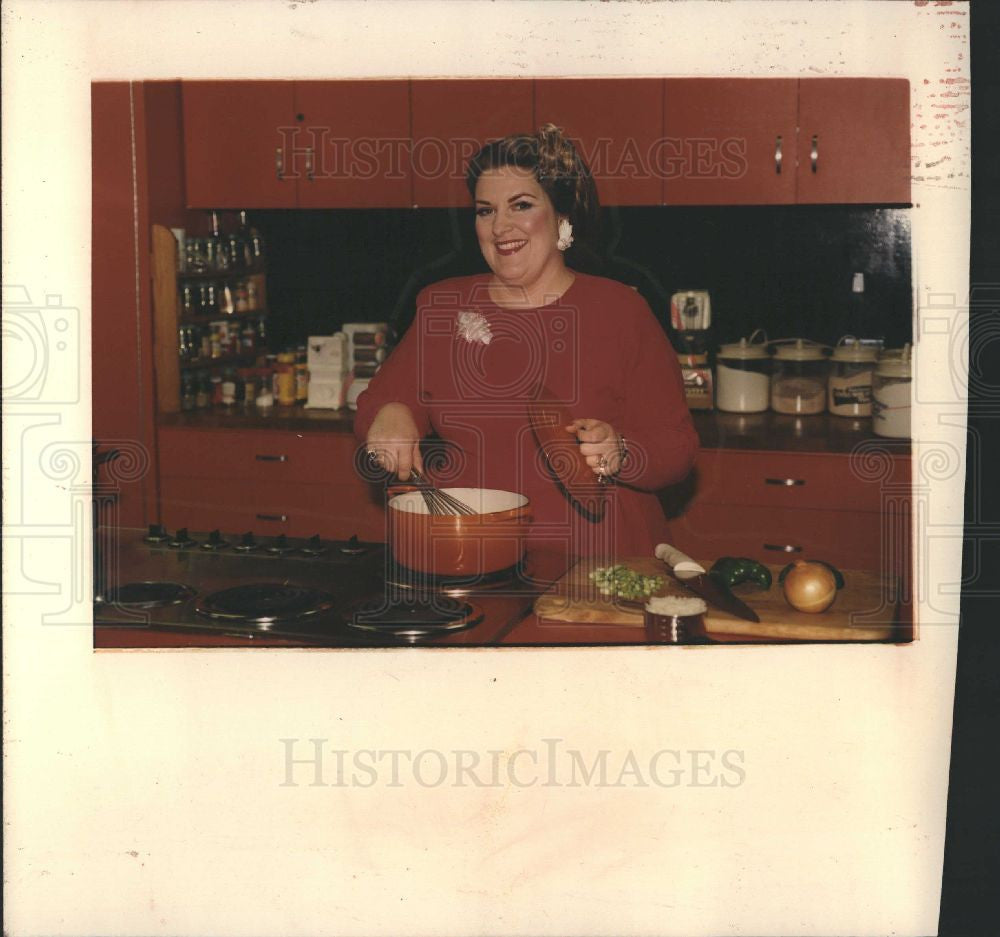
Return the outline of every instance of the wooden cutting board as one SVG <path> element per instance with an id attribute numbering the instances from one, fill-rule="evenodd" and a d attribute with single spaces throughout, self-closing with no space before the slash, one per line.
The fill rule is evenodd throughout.
<path id="1" fill-rule="evenodd" d="M 733 590 L 761 619 L 759 623 L 744 620 L 709 605 L 704 622 L 709 635 L 815 641 L 853 641 L 906 640 L 909 635 L 909 625 L 900 623 L 896 580 L 867 571 L 843 570 L 845 583 L 832 607 L 822 614 L 812 614 L 795 611 L 785 600 L 777 578 L 783 566 L 770 566 L 773 582 L 770 590 L 764 591 L 757 586 L 744 584 Z M 642 608 L 622 604 L 595 592 L 588 576 L 595 563 L 582 559 L 535 602 L 534 610 L 539 619 L 594 624 L 611 624 L 634 628 L 643 628 Z M 645 575 L 660 575 L 665 581 L 663 593 L 681 596 L 693 595 L 674 580 L 667 567 L 658 558 L 644 557 L 623 558 L 621 563 Z M 707 568 L 710 564 L 699 560 Z"/>

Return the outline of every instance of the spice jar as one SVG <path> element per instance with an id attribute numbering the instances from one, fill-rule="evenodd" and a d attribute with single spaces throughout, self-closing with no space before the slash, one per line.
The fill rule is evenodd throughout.
<path id="1" fill-rule="evenodd" d="M 297 362 L 294 366 L 295 388 L 295 400 L 296 404 L 304 404 L 308 398 L 309 374 L 308 366 L 303 362 Z"/>
<path id="2" fill-rule="evenodd" d="M 291 406 L 295 404 L 296 396 L 296 387 L 294 365 L 287 363 L 277 364 L 276 373 L 277 402 L 284 406 Z"/>
<path id="3" fill-rule="evenodd" d="M 828 405 L 830 413 L 838 416 L 855 417 L 871 415 L 872 380 L 878 350 L 874 346 L 861 344 L 857 339 L 844 337 L 833 350 L 831 369 L 828 384 Z"/>
<path id="4" fill-rule="evenodd" d="M 228 369 L 224 374 L 221 385 L 221 403 L 225 406 L 231 406 L 235 404 L 237 386 L 235 373 L 232 369 Z"/>
<path id="5" fill-rule="evenodd" d="M 873 431 L 880 436 L 898 438 L 908 438 L 911 433 L 911 393 L 912 375 L 909 343 L 901 349 L 888 350 L 880 357 L 872 381 L 872 407 Z"/>
<path id="6" fill-rule="evenodd" d="M 774 353 L 771 383 L 771 409 L 778 413 L 807 415 L 822 413 L 826 407 L 828 361 L 821 345 L 804 339 L 795 339 L 789 344 L 778 345 Z"/>
<path id="7" fill-rule="evenodd" d="M 750 341 L 742 337 L 738 343 L 721 345 L 717 354 L 716 383 L 716 405 L 720 410 L 739 413 L 755 413 L 767 410 L 769 403 L 771 360 L 765 344 L 753 342 L 752 336 Z"/>

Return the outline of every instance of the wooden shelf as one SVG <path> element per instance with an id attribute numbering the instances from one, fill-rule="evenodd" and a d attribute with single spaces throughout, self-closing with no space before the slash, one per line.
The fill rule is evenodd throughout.
<path id="1" fill-rule="evenodd" d="M 177 271 L 177 278 L 181 280 L 206 281 L 219 280 L 233 280 L 248 279 L 252 277 L 264 275 L 264 271 L 257 269 L 252 270 L 238 271 L 231 270 L 198 272 L 192 271 Z"/>
<path id="2" fill-rule="evenodd" d="M 152 262 L 154 337 L 154 360 L 157 413 L 162 414 L 180 413 L 181 371 L 254 363 L 267 349 L 259 348 L 252 353 L 228 355 L 218 358 L 181 360 L 178 329 L 183 326 L 235 320 L 258 319 L 267 316 L 266 278 L 264 273 L 187 273 L 177 271 L 178 243 L 169 228 L 155 223 L 152 227 Z M 240 313 L 182 317 L 178 283 L 181 279 L 228 281 L 253 278 L 257 291 L 259 309 Z"/>
<path id="3" fill-rule="evenodd" d="M 252 310 L 244 311 L 228 314 L 224 313 L 193 315 L 180 315 L 178 322 L 179 327 L 190 325 L 204 325 L 216 322 L 230 322 L 236 320 L 244 320 L 266 318 L 270 312 L 264 307 Z"/>

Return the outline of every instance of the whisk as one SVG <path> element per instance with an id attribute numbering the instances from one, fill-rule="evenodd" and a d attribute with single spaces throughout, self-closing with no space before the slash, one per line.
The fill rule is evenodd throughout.
<path id="1" fill-rule="evenodd" d="M 429 513 L 439 515 L 475 515 L 480 513 L 466 503 L 433 485 L 414 468 L 410 468 L 410 475 L 420 492 L 428 509 Z"/>

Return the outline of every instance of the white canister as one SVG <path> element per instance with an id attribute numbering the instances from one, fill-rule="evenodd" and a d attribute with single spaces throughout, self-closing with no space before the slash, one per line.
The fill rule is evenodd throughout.
<path id="1" fill-rule="evenodd" d="M 721 345 L 717 354 L 716 383 L 716 406 L 723 411 L 741 413 L 755 413 L 767 410 L 769 403 L 771 360 L 765 345 L 750 343 L 744 338 L 737 343 Z"/>
<path id="2" fill-rule="evenodd" d="M 880 436 L 896 438 L 909 438 L 911 433 L 911 393 L 912 375 L 909 344 L 902 349 L 886 351 L 880 358 L 873 378 L 872 393 L 872 409 L 873 431 Z"/>
<path id="3" fill-rule="evenodd" d="M 855 339 L 839 343 L 833 350 L 831 371 L 828 381 L 828 407 L 831 414 L 849 417 L 866 417 L 871 415 L 871 400 L 873 376 L 876 364 L 877 348 L 870 345 L 863 345 Z"/>
<path id="4" fill-rule="evenodd" d="M 828 362 L 823 346 L 807 340 L 797 339 L 789 344 L 779 345 L 774 352 L 770 399 L 771 409 L 778 413 L 803 415 L 823 413 L 826 409 Z"/>

